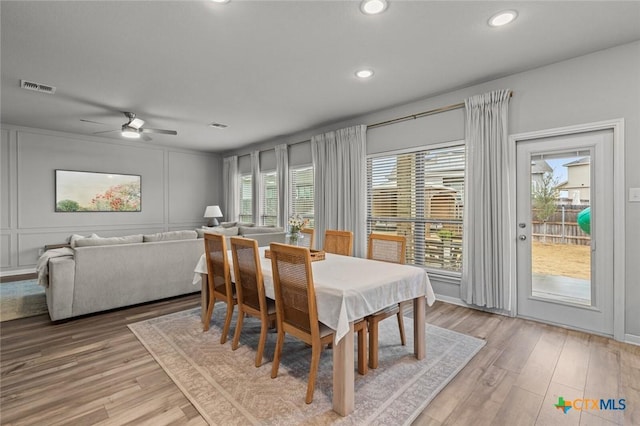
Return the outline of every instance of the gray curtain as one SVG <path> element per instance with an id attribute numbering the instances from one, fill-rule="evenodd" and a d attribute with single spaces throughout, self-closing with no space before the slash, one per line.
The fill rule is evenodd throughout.
<path id="1" fill-rule="evenodd" d="M 234 155 L 234 156 L 223 158 L 223 204 L 222 209 L 225 215 L 225 219 L 228 221 L 236 221 L 239 217 L 239 193 L 238 170 L 238 157 Z"/>
<path id="2" fill-rule="evenodd" d="M 283 227 L 287 224 L 288 218 L 289 194 L 289 178 L 288 155 L 288 146 L 285 144 L 275 146 L 277 180 L 278 186 L 278 200 L 277 221 L 278 225 Z"/>
<path id="3" fill-rule="evenodd" d="M 261 224 L 260 219 L 260 178 L 260 160 L 259 162 L 260 152 L 258 151 L 252 151 L 251 154 L 252 189 L 252 205 L 253 209 L 252 211 L 253 221 L 257 224 Z"/>
<path id="4" fill-rule="evenodd" d="M 508 145 L 508 104 L 511 90 L 500 90 L 472 97 L 465 101 L 466 111 L 465 133 L 466 139 L 466 167 L 465 184 L 463 265 L 461 287 L 461 298 L 467 303 L 485 307 L 511 311 L 510 284 L 515 278 L 515 234 L 514 225 L 511 221 L 510 200 L 515 196 L 514 189 L 515 182 L 511 182 L 509 177 L 514 167 L 514 148 Z"/>
<path id="5" fill-rule="evenodd" d="M 316 247 L 321 248 L 324 243 L 324 233 L 326 229 L 349 230 L 354 232 L 354 248 L 355 256 L 365 257 L 366 243 L 366 126 L 360 125 L 312 137 L 311 143 L 315 185 L 314 195 L 315 243 Z"/>

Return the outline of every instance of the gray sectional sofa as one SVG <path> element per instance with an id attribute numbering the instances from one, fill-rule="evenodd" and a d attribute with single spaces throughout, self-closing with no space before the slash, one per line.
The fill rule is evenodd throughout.
<path id="1" fill-rule="evenodd" d="M 101 239 L 105 244 L 88 245 L 84 240 L 78 241 L 70 256 L 53 257 L 48 260 L 48 284 L 45 290 L 48 309 L 52 320 L 57 320 L 195 292 L 201 290 L 192 284 L 195 266 L 204 252 L 204 244 L 202 239 L 197 239 L 196 231 L 186 231 L 192 233 L 192 238 L 175 240 L 149 239 L 145 242 L 143 235 L 120 238 L 140 237 L 138 242 L 115 242 L 110 238 Z M 153 234 L 165 235 L 172 233 Z"/>
<path id="2" fill-rule="evenodd" d="M 39 262 L 39 280 L 45 287 L 47 306 L 52 320 L 58 320 L 200 291 L 200 286 L 193 286 L 194 269 L 204 251 L 204 241 L 200 238 L 205 232 L 222 233 L 229 238 L 236 235 L 257 239 L 260 246 L 274 242 L 284 242 L 285 234 L 281 228 L 247 226 L 253 224 L 242 224 L 238 226 L 230 226 L 183 231 L 176 231 L 145 235 L 140 234 L 121 237 L 101 238 L 96 235 L 87 238 L 75 235 L 70 238 L 70 247 L 62 249 L 57 253 L 46 252 Z"/>

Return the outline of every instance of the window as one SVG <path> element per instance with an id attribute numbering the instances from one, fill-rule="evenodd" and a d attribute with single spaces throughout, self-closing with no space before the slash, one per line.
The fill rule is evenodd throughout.
<path id="1" fill-rule="evenodd" d="M 240 175 L 240 204 L 239 221 L 244 222 L 253 222 L 252 203 L 252 178 L 251 174 Z"/>
<path id="2" fill-rule="evenodd" d="M 407 237 L 407 263 L 422 265 L 430 269 L 460 273 L 462 268 L 462 230 L 464 187 L 465 149 L 462 141 L 454 144 L 409 152 L 372 156 L 367 159 L 367 227 L 369 232 L 403 235 Z"/>
<path id="3" fill-rule="evenodd" d="M 297 214 L 303 218 L 308 220 L 307 228 L 314 228 L 314 171 L 312 166 L 305 166 L 305 167 L 294 169 L 290 169 L 290 216 Z"/>
<path id="4" fill-rule="evenodd" d="M 261 192 L 260 223 L 261 225 L 272 226 L 277 226 L 278 198 L 277 174 L 274 170 L 273 172 L 262 173 L 261 178 Z"/>

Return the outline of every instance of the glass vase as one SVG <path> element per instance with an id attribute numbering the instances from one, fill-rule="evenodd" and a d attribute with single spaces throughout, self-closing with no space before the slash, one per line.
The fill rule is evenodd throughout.
<path id="1" fill-rule="evenodd" d="M 291 232 L 286 235 L 287 240 L 287 244 L 297 246 L 303 246 L 303 244 L 301 240 L 304 238 L 303 234 L 300 232 Z"/>

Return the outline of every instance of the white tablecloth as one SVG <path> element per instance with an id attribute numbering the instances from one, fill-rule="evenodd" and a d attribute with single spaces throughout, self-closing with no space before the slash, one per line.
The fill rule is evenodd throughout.
<path id="1" fill-rule="evenodd" d="M 401 265 L 327 253 L 325 260 L 312 262 L 312 270 L 315 288 L 319 320 L 336 331 L 336 343 L 349 331 L 349 323 L 362 318 L 386 307 L 405 301 L 424 296 L 430 307 L 435 301 L 435 296 L 427 274 L 423 269 L 409 265 Z M 274 299 L 271 259 L 265 258 L 264 253 L 267 247 L 259 247 L 266 295 Z M 201 274 L 207 274 L 206 258 L 204 253 L 195 268 L 194 284 L 201 285 Z M 234 274 L 231 255 L 229 250 L 230 267 L 232 279 Z"/>

